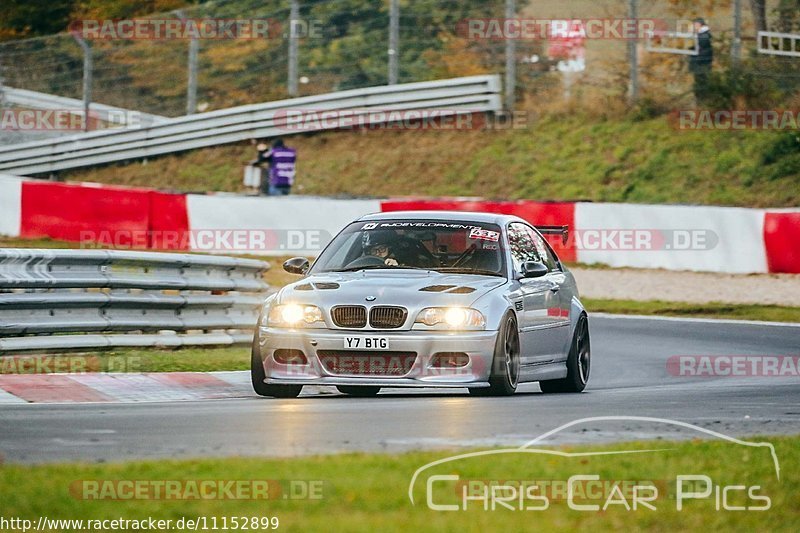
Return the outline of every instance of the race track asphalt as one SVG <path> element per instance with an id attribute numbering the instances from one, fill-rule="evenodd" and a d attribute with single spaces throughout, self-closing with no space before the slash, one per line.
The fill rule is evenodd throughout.
<path id="1" fill-rule="evenodd" d="M 590 386 L 584 394 L 543 395 L 535 384 L 522 386 L 515 396 L 504 398 L 471 398 L 464 390 L 387 390 L 375 398 L 363 399 L 316 391 L 291 400 L 260 398 L 245 390 L 241 399 L 139 404 L 5 405 L 0 408 L 0 453 L 6 462 L 114 461 L 132 459 L 246 455 L 287 456 L 355 451 L 393 452 L 412 449 L 466 446 L 518 445 L 575 419 L 605 416 L 653 417 L 681 421 L 732 436 L 800 434 L 800 377 L 677 377 L 667 371 L 667 358 L 677 355 L 800 355 L 800 326 L 793 326 L 598 316 L 590 318 L 593 358 Z M 588 443 L 649 438 L 685 438 L 705 436 L 664 422 L 593 420 L 557 434 L 546 442 Z"/>

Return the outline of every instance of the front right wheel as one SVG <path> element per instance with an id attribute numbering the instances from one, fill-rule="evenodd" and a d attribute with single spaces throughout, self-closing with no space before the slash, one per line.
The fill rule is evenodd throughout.
<path id="1" fill-rule="evenodd" d="M 588 383 L 591 360 L 591 351 L 587 316 L 582 314 L 575 329 L 567 361 L 568 374 L 566 378 L 555 380 L 539 381 L 541 391 L 545 393 L 578 393 L 583 391 Z"/>
<path id="2" fill-rule="evenodd" d="M 514 394 L 518 383 L 520 368 L 520 342 L 516 319 L 514 314 L 509 312 L 504 318 L 497 338 L 492 365 L 488 388 L 469 388 L 469 394 L 476 396 L 506 396 Z"/>
<path id="3" fill-rule="evenodd" d="M 254 391 L 261 396 L 280 398 L 296 398 L 302 390 L 302 385 L 277 385 L 263 383 L 266 377 L 262 359 L 260 354 L 259 345 L 258 333 L 255 333 L 251 353 L 251 380 Z"/>

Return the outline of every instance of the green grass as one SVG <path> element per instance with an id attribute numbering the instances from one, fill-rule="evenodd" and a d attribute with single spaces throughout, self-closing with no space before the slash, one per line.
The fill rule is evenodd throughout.
<path id="1" fill-rule="evenodd" d="M 190 347 L 171 350 L 161 349 L 125 349 L 86 353 L 77 352 L 53 355 L 43 354 L 17 354 L 13 356 L 0 357 L 0 374 L 56 373 L 61 372 L 75 373 L 94 372 L 178 372 L 182 371 L 203 372 L 237 370 L 248 370 L 250 366 L 250 348 L 244 345 L 233 347 Z"/>
<path id="2" fill-rule="evenodd" d="M 773 443 L 782 470 L 778 481 L 768 448 L 749 447 L 722 441 L 644 442 L 559 449 L 571 452 L 607 450 L 664 450 L 638 454 L 572 457 L 536 454 L 495 454 L 444 464 L 425 471 L 412 488 L 416 505 L 411 504 L 407 494 L 414 471 L 428 463 L 462 452 L 439 450 L 394 455 L 353 454 L 285 459 L 247 458 L 130 462 L 115 464 L 70 464 L 36 466 L 0 465 L 0 496 L 3 502 L 1 517 L 99 519 L 141 519 L 150 517 L 176 520 L 182 517 L 278 516 L 281 531 L 473 531 L 631 530 L 644 528 L 655 531 L 695 530 L 792 531 L 800 521 L 799 491 L 800 437 L 747 438 L 751 442 L 767 441 Z M 655 485 L 659 491 L 654 510 L 640 508 L 635 511 L 616 505 L 603 512 L 571 511 L 563 498 L 549 492 L 550 508 L 537 511 L 483 510 L 480 502 L 471 502 L 467 511 L 445 512 L 427 509 L 425 483 L 431 474 L 458 475 L 460 480 L 565 481 L 574 474 L 595 474 L 608 481 L 626 480 L 639 485 Z M 82 497 L 83 480 L 273 480 L 270 500 L 169 500 L 157 499 L 87 500 Z M 708 475 L 716 485 L 759 486 L 755 494 L 769 496 L 771 508 L 765 512 L 715 511 L 714 499 L 686 501 L 682 511 L 676 511 L 675 486 L 677 475 Z M 436 503 L 459 503 L 455 484 L 437 481 L 433 493 Z M 294 487 L 319 486 L 317 499 L 283 498 L 293 480 Z M 739 505 L 761 505 L 734 492 L 729 503 Z M 595 500 L 578 502 L 603 504 L 608 493 Z M 528 499 L 526 506 L 539 504 Z"/>
<path id="3" fill-rule="evenodd" d="M 800 206 L 800 168 L 787 168 L 783 158 L 771 165 L 763 165 L 763 158 L 778 141 L 778 133 L 755 131 L 675 131 L 665 116 L 645 120 L 605 117 L 600 109 L 594 115 L 558 114 L 532 119 L 525 129 L 490 131 L 381 131 L 325 133 L 290 137 L 289 143 L 299 149 L 298 192 L 303 194 L 380 196 L 409 195 L 461 195 L 508 199 L 583 200 L 610 202 L 659 203 L 786 207 Z M 75 171 L 65 174 L 66 179 L 196 191 L 241 191 L 242 164 L 253 157 L 253 147 L 244 143 L 205 149 L 138 162 Z"/>
<path id="4" fill-rule="evenodd" d="M 657 301 L 643 301 L 581 298 L 589 312 L 600 312 L 620 314 L 649 315 L 700 318 L 713 318 L 800 323 L 800 307 L 789 307 L 773 305 L 733 304 L 714 302 L 700 304 L 692 303 Z"/>

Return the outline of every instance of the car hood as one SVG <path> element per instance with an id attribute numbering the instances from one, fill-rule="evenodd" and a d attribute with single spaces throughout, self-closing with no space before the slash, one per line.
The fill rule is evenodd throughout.
<path id="1" fill-rule="evenodd" d="M 503 277 L 440 273 L 433 271 L 401 270 L 365 270 L 356 272 L 319 274 L 306 277 L 281 289 L 277 296 L 279 303 L 313 304 L 326 308 L 336 305 L 398 305 L 413 309 L 431 306 L 469 306 L 486 293 L 506 283 Z"/>

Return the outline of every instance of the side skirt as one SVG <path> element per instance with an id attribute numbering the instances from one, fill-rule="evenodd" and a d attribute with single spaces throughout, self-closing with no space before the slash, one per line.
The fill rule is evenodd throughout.
<path id="1" fill-rule="evenodd" d="M 567 377 L 567 367 L 564 361 L 558 362 L 550 362 L 531 365 L 525 365 L 520 368 L 520 382 L 531 382 L 543 380 L 560 379 Z"/>

